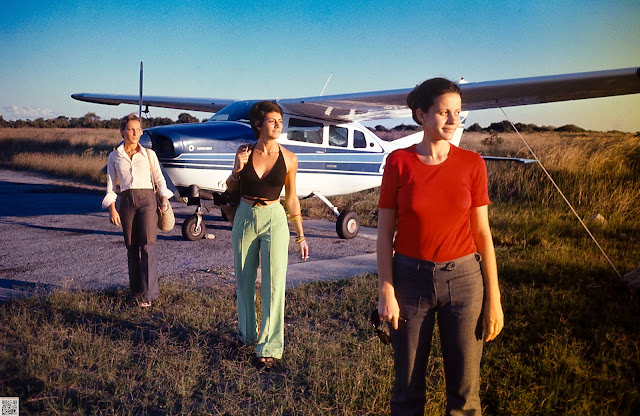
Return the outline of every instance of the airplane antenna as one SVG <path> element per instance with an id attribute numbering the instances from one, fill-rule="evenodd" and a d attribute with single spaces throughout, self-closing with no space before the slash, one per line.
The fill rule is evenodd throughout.
<path id="1" fill-rule="evenodd" d="M 140 120 L 142 120 L 141 116 L 142 112 L 143 94 L 143 63 L 141 60 L 140 64 L 140 68 L 139 87 L 139 113 L 138 115 Z"/>
<path id="2" fill-rule="evenodd" d="M 622 276 L 605 252 L 579 215 L 575 210 L 564 194 L 540 161 L 537 156 L 525 140 L 501 106 L 500 109 L 513 128 L 540 166 L 548 178 L 564 200 L 567 205 L 594 242 L 620 279 L 622 279 Z"/>
<path id="3" fill-rule="evenodd" d="M 328 85 L 329 82 L 333 74 L 333 72 L 331 72 L 321 92 L 320 96 L 322 96 L 323 95 L 325 90 Z"/>

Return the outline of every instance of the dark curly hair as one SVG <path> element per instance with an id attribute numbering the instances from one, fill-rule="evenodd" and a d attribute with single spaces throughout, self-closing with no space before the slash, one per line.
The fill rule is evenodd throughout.
<path id="1" fill-rule="evenodd" d="M 278 112 L 282 117 L 283 113 L 283 109 L 276 103 L 271 101 L 260 101 L 253 104 L 249 111 L 248 115 L 250 121 L 251 127 L 256 137 L 259 138 L 259 129 L 261 128 L 264 121 L 267 113 L 274 112 Z"/>
<path id="2" fill-rule="evenodd" d="M 460 87 L 455 83 L 445 78 L 433 78 L 425 81 L 415 87 L 408 95 L 406 100 L 408 106 L 412 111 L 412 119 L 418 124 L 420 124 L 415 113 L 418 109 L 422 109 L 426 113 L 433 104 L 434 104 L 436 97 L 448 93 L 454 93 L 461 95 Z"/>

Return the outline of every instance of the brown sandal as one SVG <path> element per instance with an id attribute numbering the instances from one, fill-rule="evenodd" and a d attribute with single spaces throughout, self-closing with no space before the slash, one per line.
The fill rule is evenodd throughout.
<path id="1" fill-rule="evenodd" d="M 140 296 L 137 296 L 134 298 L 137 305 L 142 308 L 147 308 L 151 306 L 151 301 L 148 301 L 144 299 Z"/>
<path id="2" fill-rule="evenodd" d="M 276 359 L 271 357 L 257 357 L 258 359 L 258 366 L 262 368 L 269 369 L 273 368 L 276 364 Z"/>

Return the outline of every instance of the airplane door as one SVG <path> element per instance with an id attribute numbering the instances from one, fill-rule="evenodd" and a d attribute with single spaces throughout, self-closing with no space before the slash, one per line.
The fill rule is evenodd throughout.
<path id="1" fill-rule="evenodd" d="M 299 156 L 303 154 L 309 156 L 311 160 L 316 159 L 313 155 L 321 155 L 325 153 L 325 127 L 324 123 L 318 121 L 291 116 L 285 116 L 286 134 L 282 134 L 281 139 L 284 135 L 284 139 L 279 141 L 286 144 L 288 148 Z"/>

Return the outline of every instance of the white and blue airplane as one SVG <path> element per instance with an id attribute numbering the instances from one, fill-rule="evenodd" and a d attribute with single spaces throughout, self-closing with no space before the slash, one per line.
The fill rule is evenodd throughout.
<path id="1" fill-rule="evenodd" d="M 284 109 L 283 130 L 278 142 L 298 155 L 297 193 L 302 198 L 317 196 L 337 215 L 336 230 L 340 238 L 354 238 L 358 233 L 360 225 L 358 215 L 347 209 L 340 212 L 326 197 L 352 193 L 380 186 L 386 158 L 391 151 L 412 145 L 423 139 L 421 132 L 390 142 L 382 140 L 359 122 L 369 120 L 411 117 L 411 113 L 406 104 L 406 98 L 412 88 L 274 100 Z M 196 212 L 185 221 L 181 233 L 187 240 L 198 240 L 206 234 L 201 212 L 206 200 L 222 207 L 223 216 L 230 217 L 230 212 L 226 206 L 226 180 L 231 171 L 237 146 L 257 141 L 248 122 L 248 110 L 256 100 L 246 100 L 142 96 L 142 67 L 141 63 L 140 95 L 80 93 L 71 95 L 76 100 L 107 105 L 130 104 L 143 106 L 211 112 L 216 112 L 207 122 L 154 127 L 145 130 L 140 142 L 156 151 L 168 180 L 191 205 L 197 205 Z M 495 108 L 640 93 L 640 68 L 630 68 L 482 82 L 460 82 L 463 111 L 460 124 L 452 143 L 458 146 L 464 130 L 464 122 L 470 110 Z M 527 163 L 528 159 L 515 159 Z"/>

